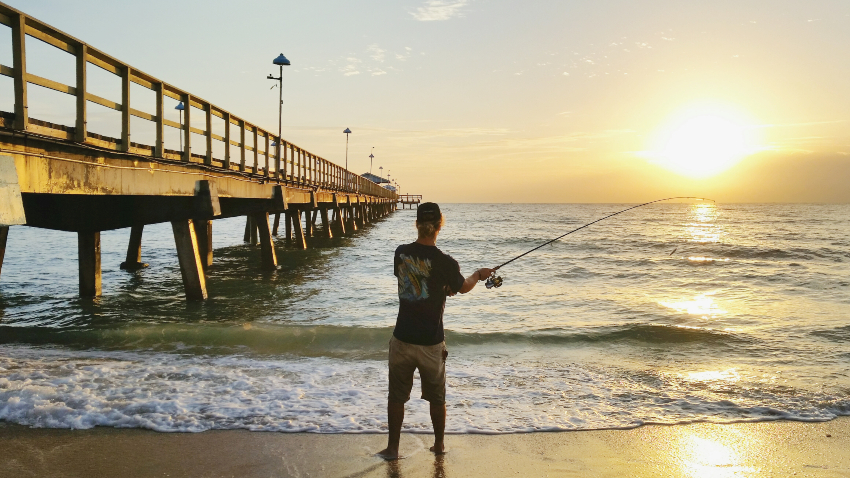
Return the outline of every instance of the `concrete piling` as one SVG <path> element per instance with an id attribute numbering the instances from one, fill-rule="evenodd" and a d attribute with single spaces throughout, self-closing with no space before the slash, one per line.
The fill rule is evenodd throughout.
<path id="1" fill-rule="evenodd" d="M 101 296 L 102 292 L 100 231 L 87 231 L 78 233 L 79 284 L 80 296 L 86 298 Z"/>
<path id="2" fill-rule="evenodd" d="M 192 220 L 171 221 L 181 273 L 187 300 L 203 300 L 207 299 L 206 283 L 194 225 Z"/>

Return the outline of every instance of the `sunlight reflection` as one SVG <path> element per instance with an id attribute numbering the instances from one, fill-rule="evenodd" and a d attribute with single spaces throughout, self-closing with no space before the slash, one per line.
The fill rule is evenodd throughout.
<path id="1" fill-rule="evenodd" d="M 748 437 L 733 429 L 725 429 L 720 433 L 709 433 L 710 438 L 704 437 L 705 433 L 683 430 L 682 434 L 674 438 L 672 453 L 676 456 L 679 462 L 684 476 L 696 478 L 720 478 L 747 475 L 756 471 L 753 467 L 746 465 L 747 456 L 753 452 L 750 448 L 760 446 Z"/>
<path id="2" fill-rule="evenodd" d="M 729 260 L 728 258 L 720 259 L 702 256 L 689 256 L 688 259 L 690 261 L 700 263 L 706 263 L 708 264 L 716 262 L 728 262 Z"/>
<path id="3" fill-rule="evenodd" d="M 686 230 L 691 237 L 690 242 L 707 243 L 715 243 L 719 242 L 722 231 L 717 227 L 716 222 L 718 214 L 717 208 L 714 204 L 704 203 L 692 205 L 690 209 L 691 223 L 687 225 Z"/>
<path id="4" fill-rule="evenodd" d="M 685 374 L 684 378 L 689 381 L 702 382 L 720 381 L 735 382 L 740 380 L 740 376 L 734 368 L 723 371 L 713 371 L 691 372 Z"/>
<path id="5" fill-rule="evenodd" d="M 727 311 L 720 308 L 711 296 L 714 292 L 698 295 L 694 299 L 674 302 L 663 301 L 659 302 L 663 306 L 691 315 L 700 316 L 706 319 L 716 317 L 727 313 Z"/>

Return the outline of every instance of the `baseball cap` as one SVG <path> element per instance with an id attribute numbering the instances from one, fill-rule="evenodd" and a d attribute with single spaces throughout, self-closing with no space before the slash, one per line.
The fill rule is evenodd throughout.
<path id="1" fill-rule="evenodd" d="M 426 222 L 437 221 L 441 219 L 441 212 L 439 206 L 435 203 L 430 202 L 426 202 L 419 205 L 417 209 L 417 221 Z"/>

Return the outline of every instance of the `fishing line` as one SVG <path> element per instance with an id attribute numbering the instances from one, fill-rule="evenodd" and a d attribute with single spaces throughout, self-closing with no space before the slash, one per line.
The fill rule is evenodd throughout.
<path id="1" fill-rule="evenodd" d="M 553 239 L 542 244 L 501 264 L 493 269 L 494 273 L 488 278 L 485 284 L 488 289 L 495 287 L 497 288 L 502 285 L 503 280 L 500 276 L 496 276 L 495 271 L 543 247 L 559 240 L 566 236 L 604 220 L 631 210 L 641 207 L 660 202 L 677 199 L 692 199 L 704 201 L 709 201 L 716 202 L 712 199 L 697 197 L 670 197 L 656 200 L 633 206 L 611 214 L 581 226 Z"/>

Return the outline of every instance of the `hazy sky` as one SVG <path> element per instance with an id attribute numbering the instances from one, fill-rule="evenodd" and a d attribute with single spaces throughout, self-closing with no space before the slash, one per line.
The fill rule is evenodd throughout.
<path id="1" fill-rule="evenodd" d="M 726 202 L 850 202 L 850 3 L 846 1 L 510 1 L 504 0 L 328 1 L 152 1 L 146 2 L 5 0 L 12 5 L 140 69 L 275 132 L 277 125 L 277 89 L 271 90 L 272 59 L 283 51 L 293 65 L 284 69 L 284 138 L 339 164 L 344 164 L 346 126 L 352 129 L 348 163 L 355 172 L 367 172 L 373 145 L 376 163 L 398 180 L 403 192 L 424 194 L 428 200 L 453 202 L 635 202 L 671 195 L 707 195 Z M 30 38 L 28 44 L 30 72 L 73 84 L 73 58 Z M 31 116 L 70 124 L 74 99 L 32 87 Z M 116 136 L 114 113 L 92 108 L 92 128 Z M 92 92 L 114 98 L 118 79 L 92 73 Z M 153 129 L 134 118 L 134 141 L 143 142 Z M 2 110 L 11 109 L 11 79 L 2 78 Z M 11 66 L 8 28 L 4 27 L 0 63 Z M 133 107 L 150 111 L 151 96 L 134 91 Z"/>

